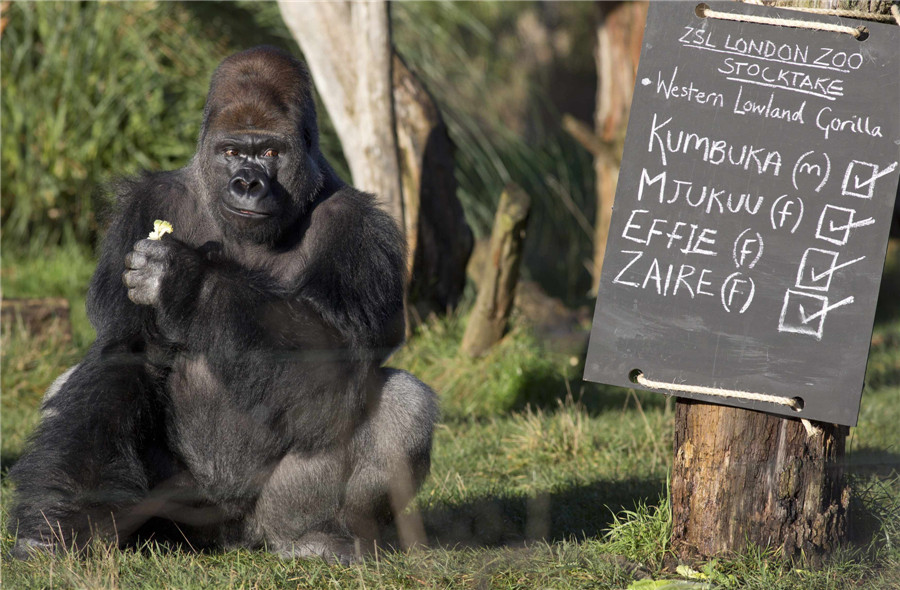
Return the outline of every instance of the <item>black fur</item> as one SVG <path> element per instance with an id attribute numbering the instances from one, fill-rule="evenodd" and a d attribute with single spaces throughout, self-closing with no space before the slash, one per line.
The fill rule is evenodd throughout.
<path id="1" fill-rule="evenodd" d="M 140 528 L 161 519 L 175 522 L 193 545 L 264 546 L 285 556 L 318 556 L 348 561 L 358 556 L 358 545 L 376 540 L 380 526 L 407 503 L 428 471 L 436 405 L 433 392 L 409 374 L 380 367 L 403 338 L 404 241 L 392 219 L 376 207 L 373 197 L 342 184 L 320 152 L 309 76 L 301 63 L 275 49 L 259 48 L 227 58 L 213 76 L 196 156 L 183 170 L 145 175 L 118 186 L 118 202 L 88 294 L 88 313 L 98 337 L 83 361 L 51 388 L 45 400 L 43 420 L 11 475 L 18 487 L 9 525 L 19 538 L 14 553 L 22 557 L 37 548 L 82 547 L 93 537 L 126 543 Z M 155 219 L 171 221 L 175 232 L 156 242 L 146 239 Z"/>

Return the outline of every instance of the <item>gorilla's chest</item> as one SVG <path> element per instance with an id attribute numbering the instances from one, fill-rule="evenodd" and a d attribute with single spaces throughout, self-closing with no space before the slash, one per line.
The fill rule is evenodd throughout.
<path id="1" fill-rule="evenodd" d="M 175 452 L 188 468 L 194 477 L 204 488 L 217 489 L 217 493 L 238 492 L 254 479 L 250 474 L 264 475 L 284 453 L 285 442 L 277 422 L 277 414 L 262 401 L 255 401 L 235 390 L 239 386 L 216 372 L 205 357 L 196 355 L 176 359 L 168 380 L 168 395 L 167 430 Z"/>

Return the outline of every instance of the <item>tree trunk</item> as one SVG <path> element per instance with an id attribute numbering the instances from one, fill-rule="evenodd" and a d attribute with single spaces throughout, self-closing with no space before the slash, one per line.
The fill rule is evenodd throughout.
<path id="1" fill-rule="evenodd" d="M 489 256 L 483 268 L 477 299 L 467 324 L 461 347 L 462 352 L 472 357 L 481 356 L 501 338 L 506 330 L 509 316 L 513 305 L 530 205 L 530 197 L 516 185 L 509 185 L 502 194 L 495 217 L 490 243 Z"/>
<path id="2" fill-rule="evenodd" d="M 437 106 L 420 81 L 413 75 L 392 48 L 388 5 L 384 2 L 358 2 L 346 1 L 300 3 L 280 0 L 281 15 L 299 43 L 322 100 L 338 134 L 355 186 L 376 195 L 404 231 L 408 249 L 407 269 L 410 274 L 409 295 L 422 315 L 456 306 L 465 284 L 465 268 L 472 245 L 472 235 L 456 195 L 453 148 Z"/>
<path id="3" fill-rule="evenodd" d="M 595 58 L 597 67 L 597 94 L 595 116 L 595 133 L 600 145 L 594 152 L 597 200 L 592 278 L 592 292 L 596 294 L 599 285 L 622 152 L 641 47 L 648 5 L 644 2 L 599 2 L 601 16 L 597 31 L 597 42 Z"/>
<path id="4" fill-rule="evenodd" d="M 842 460 L 847 427 L 819 424 L 811 432 L 797 419 L 787 419 L 763 413 L 687 400 L 677 400 L 675 422 L 675 457 L 672 475 L 673 544 L 682 559 L 703 558 L 742 550 L 749 543 L 780 548 L 785 556 L 792 557 L 804 553 L 812 557 L 831 551 L 845 537 L 849 490 L 844 483 Z"/>
<path id="5" fill-rule="evenodd" d="M 344 1 L 299 3 L 282 0 L 279 4 L 283 18 L 299 44 L 323 102 L 338 135 L 356 187 L 376 194 L 401 227 L 405 228 L 397 143 L 395 133 L 391 71 L 393 50 L 391 44 L 389 8 L 386 2 L 356 2 Z"/>
<path id="6" fill-rule="evenodd" d="M 474 244 L 473 234 L 466 221 L 462 207 L 456 196 L 455 162 L 454 149 L 445 124 L 433 99 L 421 82 L 412 73 L 396 52 L 393 63 L 393 87 L 404 201 L 404 209 L 411 268 L 410 300 L 415 304 L 420 317 L 454 308 L 460 299 L 466 280 L 466 266 Z"/>

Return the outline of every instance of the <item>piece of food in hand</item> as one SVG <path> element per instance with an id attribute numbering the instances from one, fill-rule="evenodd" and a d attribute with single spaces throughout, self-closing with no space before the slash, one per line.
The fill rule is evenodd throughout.
<path id="1" fill-rule="evenodd" d="M 164 234 L 173 232 L 173 226 L 168 221 L 160 220 L 154 220 L 154 227 L 153 231 L 149 234 L 148 238 L 151 240 L 160 240 Z"/>

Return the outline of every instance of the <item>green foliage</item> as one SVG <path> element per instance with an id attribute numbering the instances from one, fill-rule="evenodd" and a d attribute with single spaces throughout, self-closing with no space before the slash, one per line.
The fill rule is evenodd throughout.
<path id="1" fill-rule="evenodd" d="M 668 552 L 672 529 L 672 516 L 669 496 L 660 497 L 658 504 L 648 506 L 644 500 L 639 501 L 633 510 L 624 510 L 614 515 L 612 524 L 606 535 L 609 550 L 635 561 L 652 570 L 659 570 Z"/>
<path id="2" fill-rule="evenodd" d="M 97 228 L 95 205 L 98 183 L 109 178 L 111 171 L 129 175 L 141 168 L 175 167 L 185 163 L 190 156 L 203 103 L 207 61 L 205 47 L 183 42 L 189 35 L 188 23 L 169 6 L 147 3 L 44 3 L 16 2 L 8 10 L 9 21 L 2 38 L 2 122 L 3 246 L 26 243 L 44 245 L 65 239 L 89 240 Z"/>
<path id="3" fill-rule="evenodd" d="M 174 169 L 186 164 L 193 153 L 209 78 L 216 65 L 229 53 L 260 43 L 274 44 L 298 53 L 272 2 L 247 10 L 242 3 L 188 4 L 164 2 L 15 2 L 3 10 L 8 23 L 0 40 L 0 79 L 3 89 L 0 122 L 3 128 L 0 170 L 3 189 L 2 216 L 3 248 L 35 252 L 51 244 L 91 244 L 96 237 L 104 183 L 143 170 Z M 326 138 L 324 148 L 341 164 L 340 150 L 335 140 Z"/>

